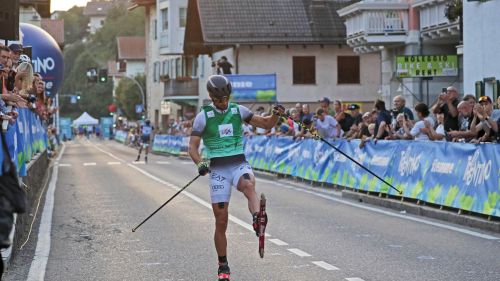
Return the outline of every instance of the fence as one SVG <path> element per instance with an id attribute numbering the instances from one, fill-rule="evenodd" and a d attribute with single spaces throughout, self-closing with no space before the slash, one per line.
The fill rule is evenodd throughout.
<path id="1" fill-rule="evenodd" d="M 48 145 L 47 134 L 37 115 L 28 109 L 22 108 L 18 110 L 19 116 L 14 124 L 10 125 L 5 134 L 8 149 L 14 163 L 16 163 L 19 174 L 22 177 L 27 175 L 26 167 L 26 163 L 32 159 L 34 155 L 45 150 Z M 0 161 L 2 161 L 6 155 L 4 155 L 3 151 L 0 151 Z M 0 175 L 2 172 L 0 168 L 0 170 Z"/>
<path id="2" fill-rule="evenodd" d="M 368 143 L 363 149 L 359 149 L 359 140 L 348 141 L 336 140 L 331 143 L 403 192 L 402 196 L 435 204 L 493 216 L 500 217 L 500 144 L 482 144 L 478 145 L 461 143 L 418 141 L 380 141 L 376 144 Z M 310 139 L 296 141 L 288 137 L 275 137 L 256 136 L 245 139 L 245 154 L 248 161 L 254 168 L 301 178 L 308 180 L 339 185 L 355 189 L 400 196 L 394 190 L 321 141 Z M 154 140 L 153 151 L 166 152 L 177 155 L 187 151 L 188 137 L 177 136 L 157 135 Z"/>

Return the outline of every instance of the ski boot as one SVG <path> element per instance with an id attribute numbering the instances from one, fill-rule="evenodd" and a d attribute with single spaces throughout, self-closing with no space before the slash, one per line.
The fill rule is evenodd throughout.
<path id="1" fill-rule="evenodd" d="M 136 162 L 138 162 L 140 159 L 140 154 L 135 161 Z"/>
<path id="2" fill-rule="evenodd" d="M 230 269 L 227 263 L 219 263 L 218 274 L 218 281 L 230 281 Z"/>
<path id="3" fill-rule="evenodd" d="M 254 213 L 253 218 L 253 227 L 257 237 L 259 238 L 259 254 L 262 259 L 264 256 L 265 232 L 265 230 L 267 225 L 268 219 L 266 211 L 266 199 L 263 193 L 262 195 L 261 193 L 260 208 L 259 212 Z"/>

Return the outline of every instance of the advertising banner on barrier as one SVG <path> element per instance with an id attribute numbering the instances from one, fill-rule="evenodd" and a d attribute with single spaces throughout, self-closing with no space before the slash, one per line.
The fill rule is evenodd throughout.
<path id="1" fill-rule="evenodd" d="M 360 141 L 331 140 L 330 143 L 384 180 L 403 192 L 403 197 L 415 199 L 431 203 L 494 216 L 500 217 L 500 144 L 484 144 L 478 145 L 458 143 L 415 141 L 380 141 L 376 144 L 369 142 L 363 148 L 359 147 Z M 376 177 L 346 157 L 323 142 L 311 139 L 297 141 L 287 137 L 252 136 L 244 139 L 246 159 L 253 168 L 302 178 L 308 180 L 339 185 L 361 190 L 399 195 L 396 191 L 385 184 Z M 182 145 L 188 143 L 188 137 L 156 135 L 154 149 L 177 153 L 184 149 Z"/>
<path id="2" fill-rule="evenodd" d="M 236 74 L 232 75 L 225 75 L 230 81 L 232 86 L 232 90 L 231 99 L 235 101 L 265 102 L 274 102 L 277 100 L 276 87 L 276 74 Z"/>

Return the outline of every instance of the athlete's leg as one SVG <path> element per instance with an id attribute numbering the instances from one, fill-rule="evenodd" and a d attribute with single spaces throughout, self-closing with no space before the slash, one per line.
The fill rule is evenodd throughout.
<path id="1" fill-rule="evenodd" d="M 243 193 L 244 194 L 248 201 L 248 206 L 249 210 L 252 215 L 257 212 L 259 211 L 260 206 L 260 202 L 258 198 L 258 196 L 255 189 L 255 178 L 253 174 L 251 173 L 245 173 L 239 178 L 237 186 L 237 190 Z"/>
<path id="2" fill-rule="evenodd" d="M 214 238 L 215 245 L 217 253 L 219 257 L 225 257 L 227 254 L 227 245 L 226 232 L 228 221 L 228 203 L 221 202 L 221 203 L 212 203 L 213 212 L 215 217 L 215 226 L 216 226 Z"/>
<path id="3" fill-rule="evenodd" d="M 143 146 L 144 145 L 140 144 L 139 152 L 138 153 L 137 160 L 135 161 L 139 161 L 141 153 L 142 153 Z"/>

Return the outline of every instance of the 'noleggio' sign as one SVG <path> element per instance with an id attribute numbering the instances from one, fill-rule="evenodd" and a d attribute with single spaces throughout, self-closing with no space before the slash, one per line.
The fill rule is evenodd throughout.
<path id="1" fill-rule="evenodd" d="M 413 56 L 396 56 L 396 71 L 397 77 L 401 78 L 424 77 L 447 76 L 458 76 L 458 59 L 457 55 L 417 55 Z"/>

